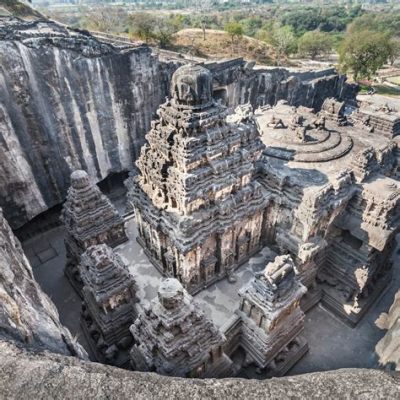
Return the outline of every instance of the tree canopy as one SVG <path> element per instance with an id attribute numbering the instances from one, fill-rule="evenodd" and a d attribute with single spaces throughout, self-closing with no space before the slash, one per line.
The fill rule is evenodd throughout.
<path id="1" fill-rule="evenodd" d="M 224 27 L 224 30 L 231 36 L 232 42 L 235 38 L 239 38 L 243 36 L 243 27 L 239 22 L 233 21 L 229 21 L 231 22 L 226 23 Z"/>
<path id="2" fill-rule="evenodd" d="M 330 35 L 324 32 L 316 31 L 311 31 L 305 33 L 298 41 L 298 49 L 300 54 L 307 55 L 314 60 L 318 56 L 325 54 L 329 54 L 332 50 L 333 46 L 333 41 Z"/>
<path id="3" fill-rule="evenodd" d="M 135 13 L 130 16 L 130 28 L 129 30 L 130 34 L 143 40 L 148 44 L 149 40 L 155 38 L 155 31 L 154 31 L 156 23 L 156 18 L 148 13 Z"/>
<path id="4" fill-rule="evenodd" d="M 383 33 L 367 30 L 362 31 L 348 32 L 339 49 L 340 61 L 341 66 L 344 72 L 353 72 L 354 79 L 367 78 L 371 78 L 379 68 L 381 68 L 392 54 L 392 47 L 388 35 Z"/>
<path id="5" fill-rule="evenodd" d="M 296 39 L 291 28 L 288 26 L 283 26 L 281 27 L 275 27 L 272 33 L 271 38 L 271 43 L 275 50 L 276 50 L 278 63 L 280 63 L 283 56 L 287 56 L 291 53 L 295 52 L 296 44 Z"/>

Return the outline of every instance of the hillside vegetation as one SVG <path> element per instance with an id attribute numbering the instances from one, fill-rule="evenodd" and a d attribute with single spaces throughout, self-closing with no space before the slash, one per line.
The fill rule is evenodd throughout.
<path id="1" fill-rule="evenodd" d="M 275 61 L 275 53 L 272 47 L 266 43 L 251 37 L 245 36 L 233 39 L 224 31 L 209 29 L 205 30 L 205 36 L 202 29 L 183 29 L 176 33 L 173 38 L 173 45 L 178 50 L 183 50 L 195 56 L 202 56 L 212 58 L 223 58 L 239 56 L 247 60 L 253 60 L 261 64 L 273 64 Z"/>
<path id="2" fill-rule="evenodd" d="M 27 4 L 16 0 L 0 0 L 0 9 L 2 8 L 10 13 L 14 16 L 24 19 L 40 19 L 45 17 L 42 14 L 35 10 Z"/>

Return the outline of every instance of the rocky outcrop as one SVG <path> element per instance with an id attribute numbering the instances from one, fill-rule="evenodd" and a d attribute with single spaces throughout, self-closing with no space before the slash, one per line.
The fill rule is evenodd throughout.
<path id="1" fill-rule="evenodd" d="M 83 349 L 72 337 L 69 331 L 61 325 L 57 311 L 53 303 L 42 291 L 33 277 L 32 270 L 19 242 L 15 237 L 0 210 L 0 333 L 0 339 L 7 339 L 20 343 L 25 347 L 36 351 L 41 350 L 47 350 L 65 355 L 71 355 L 86 358 L 86 353 Z"/>
<path id="2" fill-rule="evenodd" d="M 258 381 L 238 379 L 210 380 L 185 379 L 164 377 L 153 373 L 145 373 L 133 372 L 99 364 L 80 361 L 74 358 L 48 354 L 32 354 L 5 342 L 0 342 L 0 392 L 2 398 L 23 400 L 28 399 L 132 399 L 141 400 L 164 399 L 287 399 L 394 399 L 400 396 L 400 380 L 382 371 L 362 369 L 351 369 L 317 373 Z"/>
<path id="3" fill-rule="evenodd" d="M 223 62 L 209 62 L 204 64 L 214 75 L 214 97 L 220 97 L 229 107 L 235 107 L 240 104 L 251 103 L 253 107 L 268 105 L 274 105 L 280 100 L 286 100 L 292 106 L 303 106 L 320 110 L 324 101 L 328 97 L 333 97 L 343 100 L 354 101 L 359 86 L 346 83 L 346 76 L 338 74 L 334 67 L 315 71 L 299 71 L 282 68 L 254 67 L 253 63 L 246 63 L 242 58 Z"/>
<path id="4" fill-rule="evenodd" d="M 379 358 L 379 364 L 389 370 L 400 371 L 400 291 L 398 291 L 395 296 L 394 302 L 387 313 L 383 313 L 377 321 L 376 323 L 379 328 L 387 330 L 387 332 L 383 338 L 377 343 L 375 350 Z"/>
<path id="5" fill-rule="evenodd" d="M 26 22 L 12 18 L 0 20 L 0 57 L 2 61 L 0 72 L 0 153 L 1 165 L 0 192 L 6 194 L 0 197 L 0 203 L 12 227 L 16 228 L 35 216 L 64 199 L 72 170 L 85 169 L 96 181 L 105 178 L 109 173 L 130 169 L 144 140 L 144 134 L 148 131 L 153 113 L 164 97 L 168 83 L 168 64 L 160 64 L 149 48 L 141 45 L 118 48 L 98 41 L 88 34 L 67 29 L 53 22 L 43 21 Z"/>

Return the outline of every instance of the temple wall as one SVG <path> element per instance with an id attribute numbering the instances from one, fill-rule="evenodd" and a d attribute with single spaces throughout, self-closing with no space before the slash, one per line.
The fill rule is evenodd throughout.
<path id="1" fill-rule="evenodd" d="M 221 235 L 213 234 L 206 238 L 203 244 L 183 255 L 179 251 L 162 232 L 157 230 L 142 217 L 141 210 L 135 209 L 136 220 L 138 225 L 139 236 L 159 268 L 166 272 L 171 276 L 180 276 L 184 285 L 196 286 L 200 283 L 211 281 L 216 275 L 226 273 L 232 265 L 244 262 L 259 249 L 262 243 L 264 211 L 261 211 L 237 223 Z"/>

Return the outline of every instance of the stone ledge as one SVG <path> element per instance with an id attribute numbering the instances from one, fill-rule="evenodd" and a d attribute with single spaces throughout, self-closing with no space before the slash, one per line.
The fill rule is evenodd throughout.
<path id="1" fill-rule="evenodd" d="M 344 369 L 328 372 L 322 372 L 282 378 L 274 378 L 262 381 L 235 379 L 218 380 L 214 379 L 201 380 L 163 377 L 153 373 L 132 372 L 95 363 L 81 361 L 75 358 L 46 353 L 30 353 L 8 342 L 0 341 L 0 397 L 10 399 L 106 399 L 164 399 L 288 399 L 332 398 L 367 399 L 394 399 L 400 397 L 400 377 L 377 370 L 357 369 Z"/>

